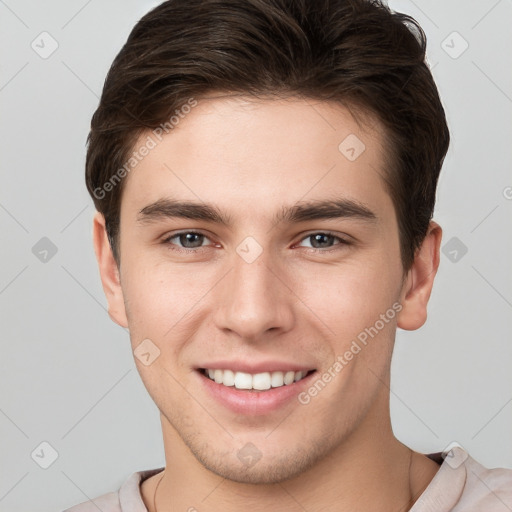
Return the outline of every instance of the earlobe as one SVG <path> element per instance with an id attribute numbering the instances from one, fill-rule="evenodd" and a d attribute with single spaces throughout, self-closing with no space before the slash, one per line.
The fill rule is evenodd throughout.
<path id="1" fill-rule="evenodd" d="M 126 328 L 128 325 L 119 271 L 112 252 L 106 231 L 104 217 L 100 212 L 96 212 L 93 221 L 93 243 L 103 288 L 108 304 L 108 313 L 111 319 L 119 325 Z"/>
<path id="2" fill-rule="evenodd" d="M 420 248 L 417 250 L 413 264 L 409 270 L 403 285 L 401 297 L 402 309 L 397 318 L 397 326 L 406 330 L 414 330 L 419 328 L 425 323 L 427 316 L 427 306 L 431 293 L 436 273 L 438 269 L 440 257 L 440 247 L 442 236 L 442 228 L 436 223 L 431 221 L 425 238 Z"/>

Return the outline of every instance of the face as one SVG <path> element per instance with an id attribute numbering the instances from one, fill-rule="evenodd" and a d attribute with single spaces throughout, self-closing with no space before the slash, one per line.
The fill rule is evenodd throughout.
<path id="1" fill-rule="evenodd" d="M 213 97 L 199 101 L 172 132 L 165 136 L 129 174 L 123 194 L 120 219 L 120 288 L 107 293 L 112 319 L 129 328 L 137 368 L 148 391 L 161 412 L 166 441 L 185 444 L 202 465 L 220 476 L 236 481 L 253 483 L 276 482 L 297 475 L 345 444 L 356 431 L 378 436 L 379 425 L 367 419 L 386 404 L 388 392 L 383 382 L 387 380 L 395 331 L 401 315 L 412 314 L 410 279 L 404 279 L 395 211 L 383 181 L 385 148 L 378 122 L 364 130 L 341 105 L 297 99 L 256 101 L 240 97 Z M 146 141 L 150 131 L 142 136 L 136 148 Z"/>

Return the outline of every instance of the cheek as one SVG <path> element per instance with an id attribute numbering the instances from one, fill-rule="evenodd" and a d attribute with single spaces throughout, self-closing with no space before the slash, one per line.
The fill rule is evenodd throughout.
<path id="1" fill-rule="evenodd" d="M 296 273 L 294 278 L 298 296 L 308 305 L 312 312 L 325 322 L 335 334 L 337 338 L 342 340 L 349 336 L 355 336 L 362 330 L 373 325 L 397 300 L 399 296 L 399 269 L 385 268 L 382 263 L 374 264 L 367 262 L 363 265 L 349 264 L 317 266 L 313 272 L 302 269 Z"/>
<path id="2" fill-rule="evenodd" d="M 145 267 L 142 258 L 126 261 L 125 272 L 128 277 L 123 282 L 123 291 L 127 308 L 127 312 L 131 333 L 140 336 L 165 340 L 172 335 L 178 329 L 188 313 L 192 313 L 194 309 L 208 289 L 208 281 L 198 275 L 189 272 L 172 265 L 163 265 L 152 262 Z"/>
<path id="3" fill-rule="evenodd" d="M 128 277 L 123 282 L 123 288 L 129 325 L 130 337 L 135 362 L 145 387 L 160 407 L 165 409 L 166 400 L 177 400 L 181 393 L 181 388 L 173 377 L 177 376 L 178 368 L 181 364 L 180 354 L 193 335 L 196 322 L 189 322 L 189 318 L 196 312 L 198 303 L 205 292 L 205 284 L 200 285 L 201 280 L 170 265 L 163 265 L 153 262 L 145 264 L 142 258 L 133 257 L 125 260 L 125 272 Z M 141 355 L 148 352 L 153 360 L 147 365 Z"/>
<path id="4" fill-rule="evenodd" d="M 340 422 L 347 421 L 347 417 L 351 415 L 355 417 L 363 411 L 358 409 L 367 403 L 382 390 L 382 382 L 386 380 L 394 342 L 397 315 L 400 308 L 397 280 L 399 275 L 391 269 L 383 270 L 380 265 L 373 266 L 369 264 L 360 268 L 355 266 L 334 272 L 332 268 L 327 275 L 317 273 L 314 285 L 303 287 L 305 301 L 314 313 L 331 329 L 329 334 L 331 355 L 323 371 L 335 375 L 324 398 L 326 404 L 336 404 Z"/>

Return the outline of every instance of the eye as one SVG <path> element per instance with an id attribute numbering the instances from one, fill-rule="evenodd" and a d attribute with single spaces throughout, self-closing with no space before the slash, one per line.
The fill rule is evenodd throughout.
<path id="1" fill-rule="evenodd" d="M 199 248 L 203 247 L 203 242 L 209 239 L 203 234 L 198 232 L 188 231 L 176 233 L 169 236 L 164 239 L 162 243 L 171 245 L 177 245 L 179 248 L 171 248 L 174 250 L 185 250 L 192 251 Z"/>
<path id="2" fill-rule="evenodd" d="M 313 251 L 328 252 L 334 250 L 336 250 L 336 246 L 341 246 L 350 245 L 349 241 L 341 237 L 329 232 L 317 232 L 315 233 L 311 233 L 302 239 L 302 241 L 309 240 L 311 241 L 309 246 Z M 340 243 L 332 243 L 337 240 Z M 334 246 L 334 249 L 331 248 Z"/>
<path id="3" fill-rule="evenodd" d="M 169 246 L 173 250 L 180 252 L 198 252 L 198 250 L 211 244 L 203 243 L 209 239 L 207 236 L 199 232 L 189 231 L 185 231 L 172 234 L 162 240 L 162 243 Z M 330 252 L 338 249 L 342 246 L 350 245 L 350 241 L 343 238 L 330 232 L 317 232 L 309 234 L 300 241 L 310 241 L 309 249 L 313 252 Z"/>

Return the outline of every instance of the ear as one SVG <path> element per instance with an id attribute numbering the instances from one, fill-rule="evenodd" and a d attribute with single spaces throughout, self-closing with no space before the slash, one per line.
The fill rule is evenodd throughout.
<path id="1" fill-rule="evenodd" d="M 93 243 L 102 283 L 103 288 L 108 304 L 108 313 L 111 319 L 120 326 L 127 328 L 128 325 L 120 279 L 119 270 L 115 261 L 107 235 L 104 216 L 97 211 L 93 220 Z"/>
<path id="2" fill-rule="evenodd" d="M 442 228 L 436 223 L 431 221 L 425 238 L 421 246 L 417 251 L 412 265 L 408 272 L 402 288 L 400 304 L 402 305 L 402 309 L 398 315 L 397 322 L 398 327 L 407 330 L 414 330 L 419 328 L 425 323 L 427 316 L 427 304 L 433 287 L 434 279 L 438 269 L 440 258 L 440 247 L 442 236 Z"/>

